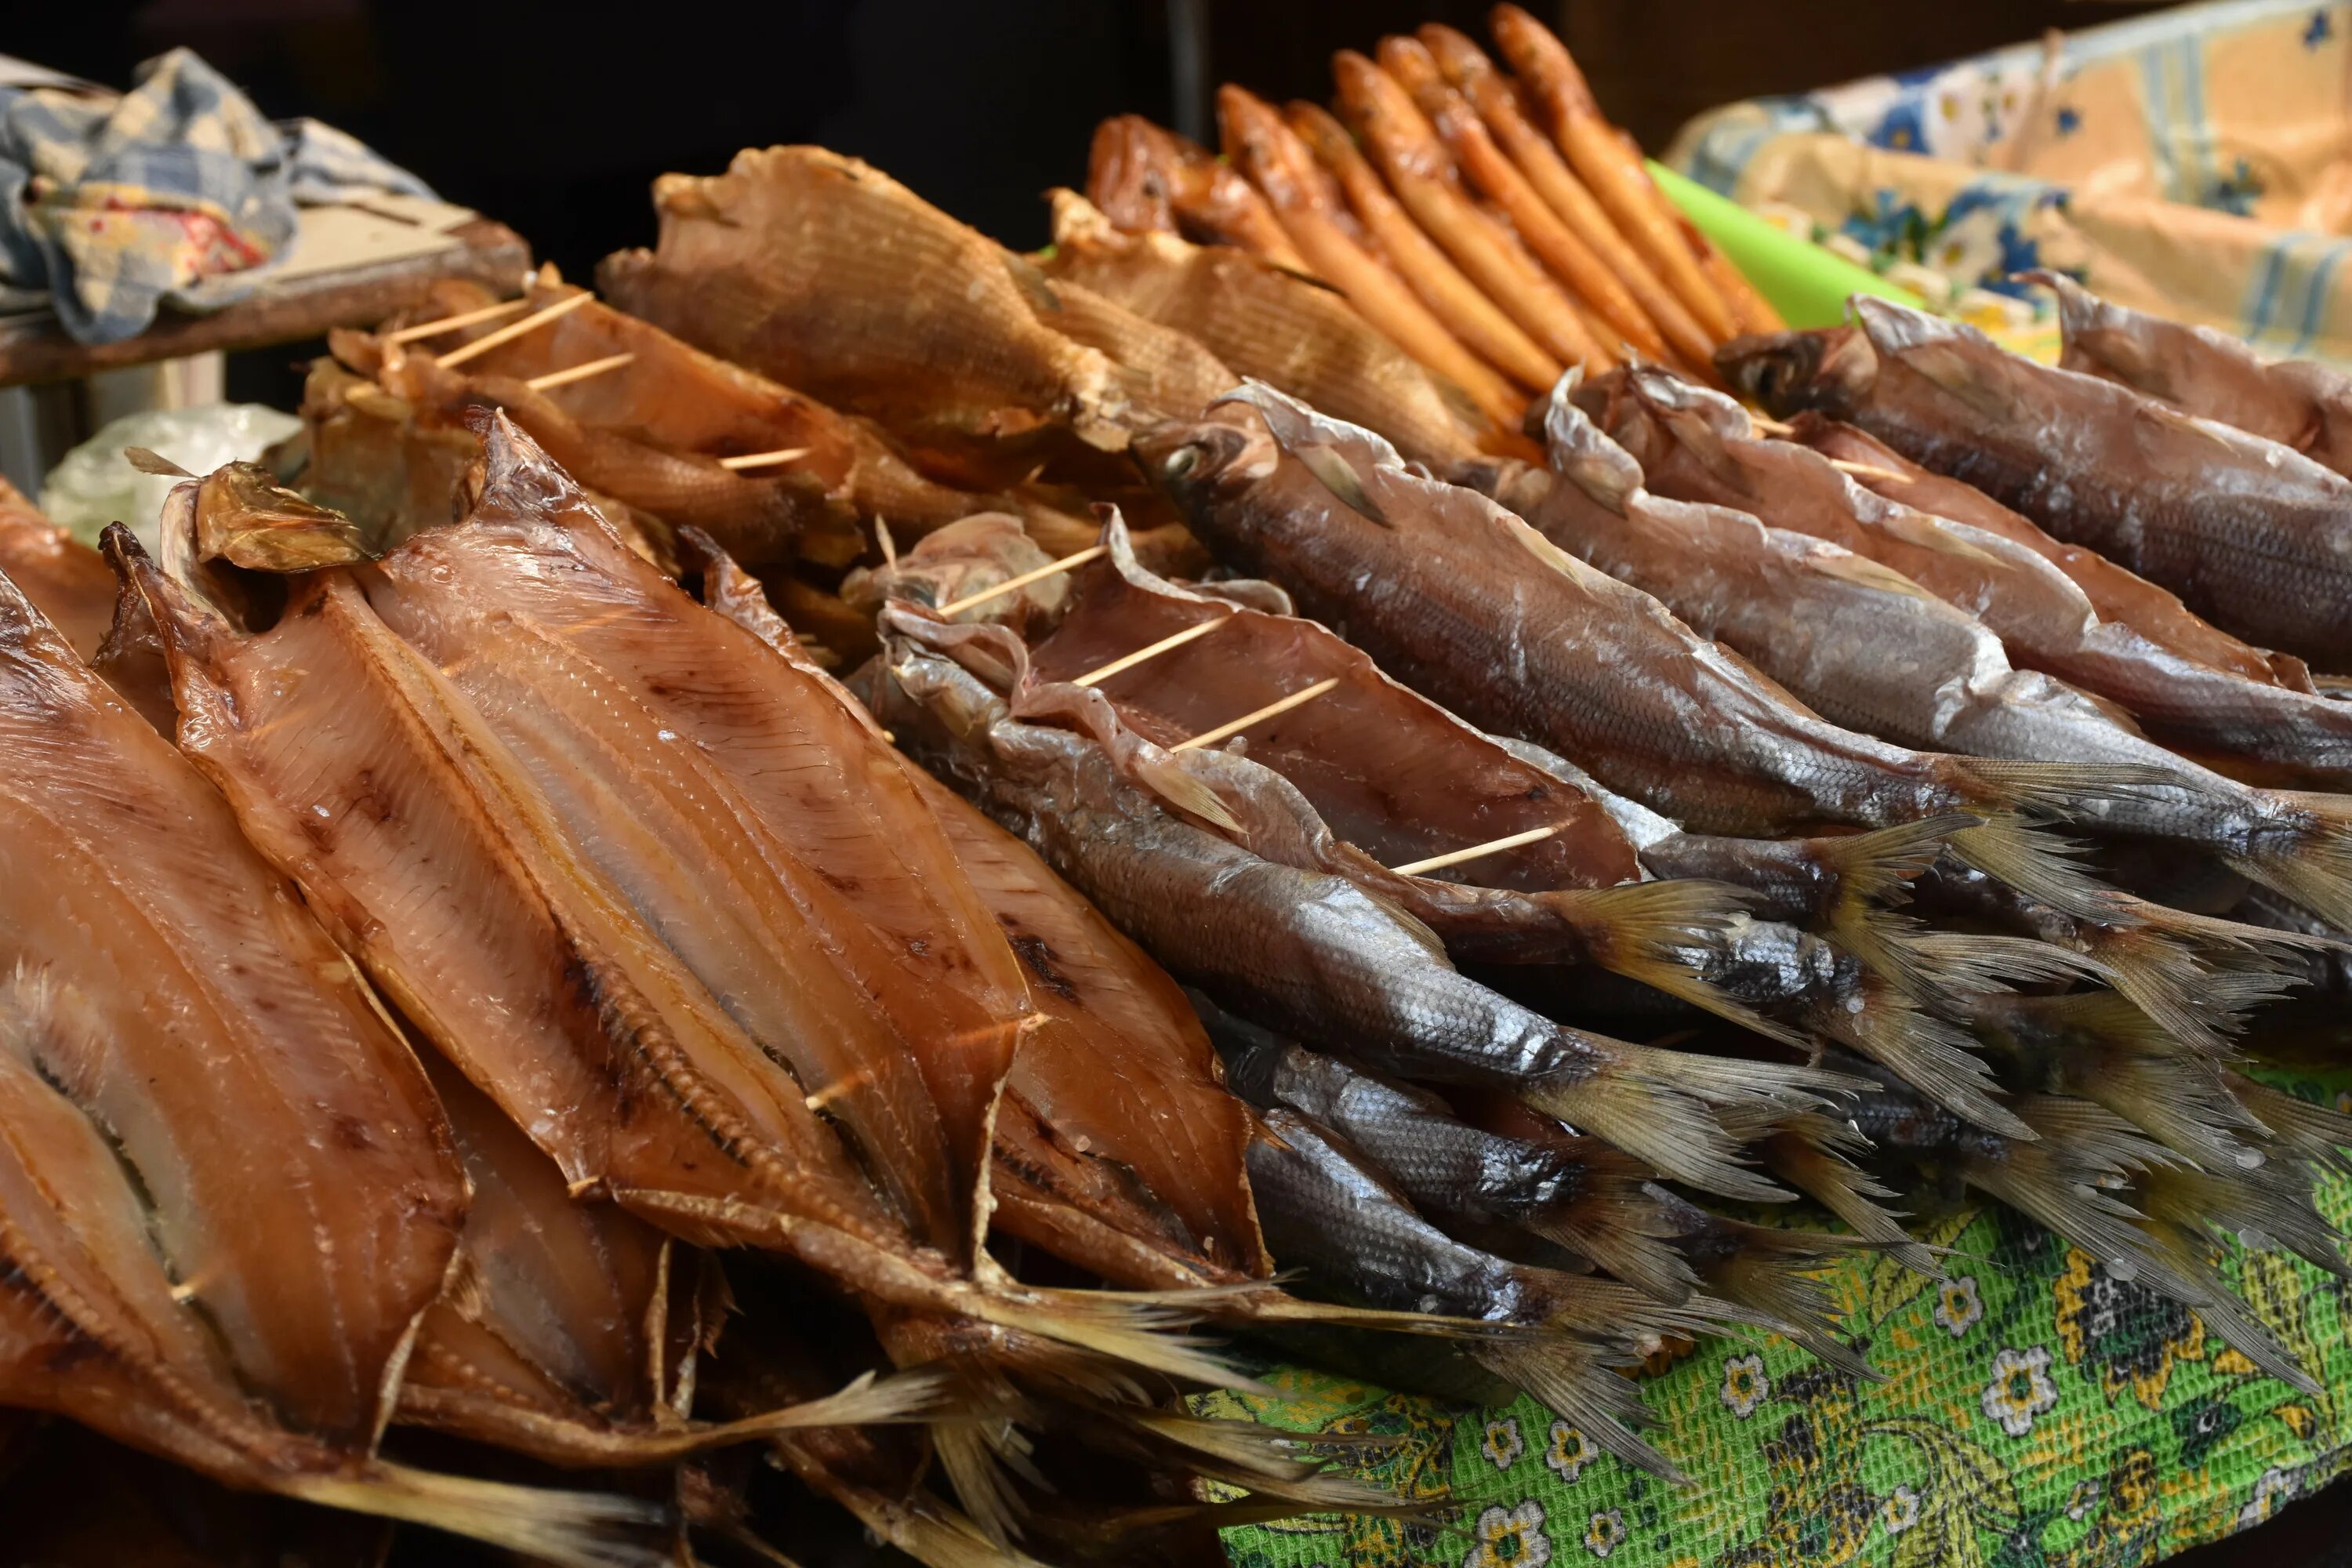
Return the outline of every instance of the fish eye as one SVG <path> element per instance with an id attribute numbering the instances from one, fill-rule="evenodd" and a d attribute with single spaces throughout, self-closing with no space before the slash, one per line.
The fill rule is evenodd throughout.
<path id="1" fill-rule="evenodd" d="M 1170 479 L 1182 479 L 1198 468 L 1202 457 L 1201 449 L 1196 446 L 1188 445 L 1178 448 L 1164 459 L 1163 470 Z"/>

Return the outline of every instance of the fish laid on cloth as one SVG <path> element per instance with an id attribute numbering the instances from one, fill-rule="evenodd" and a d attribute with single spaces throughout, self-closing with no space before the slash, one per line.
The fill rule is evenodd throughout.
<path id="1" fill-rule="evenodd" d="M 2100 677 L 2111 664 L 2084 599 L 2042 557 L 1973 528 L 1933 517 L 1864 489 L 1808 447 L 1753 437 L 1745 414 L 1728 399 L 1656 372 L 1640 372 L 1607 387 L 1602 416 L 1632 449 L 1615 446 L 1559 394 L 1547 415 L 1553 480 L 1519 510 L 1559 544 L 1656 595 L 1694 626 L 1726 642 L 1830 717 L 1912 745 L 2019 759 L 2105 761 L 2141 766 L 2156 776 L 2131 799 L 2103 802 L 2075 826 L 2194 847 L 2343 924 L 2352 927 L 2352 799 L 2255 790 L 2149 742 L 2126 715 L 2053 675 Z M 1696 573 L 1702 552 L 1717 565 L 1711 582 Z M 1672 501 L 1643 497 L 1644 481 Z M 1590 539 L 1606 561 L 1580 549 Z"/>
<path id="2" fill-rule="evenodd" d="M 1565 1027 L 1458 973 L 1431 930 L 1399 906 L 1318 865 L 1266 858 L 1185 815 L 1233 821 L 1217 793 L 1150 743 L 1126 732 L 1101 692 L 1033 678 L 1025 647 L 1001 626 L 945 625 L 905 605 L 884 611 L 888 681 L 876 693 L 879 714 L 917 754 L 1017 834 L 1174 973 L 1232 1005 L 1311 1042 L 1410 1075 L 1495 1087 L 1534 1100 L 1680 1177 L 1714 1189 L 1765 1196 L 1779 1191 L 1738 1165 L 1706 1106 L 1807 1094 L 1839 1083 L 1800 1068 L 1655 1050 Z"/>
<path id="3" fill-rule="evenodd" d="M 1417 476 L 1375 435 L 1323 416 L 1267 388 L 1252 386 L 1197 425 L 1152 433 L 1145 452 L 1213 551 L 1234 566 L 1280 582 L 1311 616 L 1344 630 L 1390 673 L 1488 731 L 1528 739 L 1588 769 L 1604 784 L 1701 831 L 1770 837 L 1832 822 L 1875 827 L 1963 811 L 1982 819 L 1951 836 L 1955 851 L 2057 901 L 2096 914 L 2106 905 L 2017 821 L 2020 808 L 2074 809 L 2132 781 L 2095 766 L 1998 762 L 1908 751 L 1832 725 L 1675 618 L 1653 598 L 1569 557 L 1486 495 Z"/>
<path id="4" fill-rule="evenodd" d="M 1969 483 L 2069 542 L 2085 545 L 2177 593 L 2189 609 L 2233 633 L 2331 671 L 2352 670 L 2352 481 L 2285 447 L 2188 413 L 2113 382 L 2038 363 L 2004 351 L 1974 329 L 1869 296 L 1855 297 L 1856 327 L 1739 339 L 1718 351 L 1718 364 L 1731 380 L 1780 417 L 1810 408 L 1859 426 L 1922 466 Z"/>
<path id="5" fill-rule="evenodd" d="M 230 1484 L 452 1529 L 567 1563 L 651 1560 L 629 1537 L 649 1511 L 621 1500 L 541 1493 L 415 1471 L 373 1457 L 417 1322 L 444 1290 L 467 1207 L 467 1181 L 433 1089 L 407 1045 L 290 885 L 247 846 L 229 810 L 187 762 L 105 687 L 14 587 L 0 580 L 0 726 L 12 763 L 0 785 L 0 858 L 14 892 L 0 918 L 0 1405 L 56 1412 Z"/>
<path id="6" fill-rule="evenodd" d="M 2063 368 L 2113 380 L 2192 414 L 2284 444 L 2339 473 L 2352 474 L 2352 378 L 2339 369 L 2308 361 L 2267 362 L 2242 338 L 2212 328 L 2175 322 L 2103 300 L 2062 273 L 2037 270 L 2021 276 L 2059 294 Z"/>

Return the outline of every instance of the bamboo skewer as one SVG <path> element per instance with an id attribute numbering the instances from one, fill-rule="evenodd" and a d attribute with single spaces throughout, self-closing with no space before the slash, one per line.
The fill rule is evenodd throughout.
<path id="1" fill-rule="evenodd" d="M 1082 687 L 1092 687 L 1115 675 L 1119 674 L 1163 653 L 1197 639 L 1218 628 L 1232 616 L 1228 614 L 1200 622 L 1123 656 L 1075 679 L 1071 684 Z"/>
<path id="2" fill-rule="evenodd" d="M 1512 835 L 1444 854 L 1391 868 L 1392 873 L 1402 876 L 1417 876 L 1551 837 L 1562 830 L 1559 824 Z"/>
<path id="3" fill-rule="evenodd" d="M 1784 437 L 1792 433 L 1795 428 L 1793 425 L 1766 416 L 1750 413 L 1749 423 L 1757 429 L 1773 436 Z"/>
<path id="4" fill-rule="evenodd" d="M 524 384 L 535 391 L 544 391 L 586 379 L 625 365 L 633 362 L 635 356 L 634 353 L 623 352 L 565 369 L 548 373 L 528 379 Z"/>
<path id="5" fill-rule="evenodd" d="M 1107 547 L 1098 544 L 1003 581 L 992 586 L 959 598 L 936 609 L 935 614 L 945 618 L 1052 576 L 1090 563 L 1107 553 Z"/>
<path id="6" fill-rule="evenodd" d="M 895 568 L 898 561 L 898 554 L 894 539 L 885 518 L 878 513 L 875 516 L 874 524 L 877 542 L 885 561 L 886 567 Z"/>
<path id="7" fill-rule="evenodd" d="M 583 291 L 568 297 L 505 327 L 439 356 L 436 363 L 445 367 L 454 367 L 505 343 L 536 330 L 591 300 L 593 295 Z"/>
<path id="8" fill-rule="evenodd" d="M 385 335 L 383 340 L 386 344 L 402 344 L 454 331 L 510 314 L 528 306 L 528 300 L 519 298 L 454 315 L 410 326 Z"/>
<path id="9" fill-rule="evenodd" d="M 1328 692 L 1339 684 L 1339 677 L 1323 679 L 1220 726 L 1190 738 L 1169 748 L 1171 752 L 1180 752 L 1216 744 L 1264 721 L 1289 711 Z"/>
<path id="10" fill-rule="evenodd" d="M 794 461 L 808 455 L 814 448 L 804 447 L 788 448 L 722 458 L 718 460 L 720 466 L 732 470 L 739 470 Z"/>

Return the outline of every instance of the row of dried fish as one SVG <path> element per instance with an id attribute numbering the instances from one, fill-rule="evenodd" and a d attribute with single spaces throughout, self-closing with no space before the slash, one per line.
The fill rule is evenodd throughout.
<path id="1" fill-rule="evenodd" d="M 1500 69 L 1466 35 L 1438 23 L 1381 41 L 1374 58 L 1347 48 L 1333 57 L 1338 117 L 1309 102 L 1276 109 L 1234 84 L 1218 96 L 1223 160 L 1135 115 L 1106 121 L 1095 137 L 1087 195 L 1117 231 L 1231 247 L 1329 285 L 1369 323 L 1493 423 L 1486 443 L 1517 428 L 1530 396 L 1545 393 L 1570 364 L 1598 371 L 1635 356 L 1712 376 L 1712 350 L 1731 337 L 1782 325 L 1770 306 L 1657 190 L 1633 143 L 1606 121 L 1566 47 L 1527 11 L 1505 3 L 1490 20 L 1510 70 Z M 1214 331 L 1154 299 L 1148 281 L 1104 289 L 1150 317 L 1193 331 L 1213 345 L 1248 328 L 1239 321 Z"/>
<path id="2" fill-rule="evenodd" d="M 724 1543 L 738 1522 L 698 1455 L 751 1440 L 894 1543 L 937 1565 L 1022 1560 L 1005 1542 L 1030 1510 L 1024 1425 L 1077 1434 L 1160 1470 L 1212 1475 L 1257 1492 L 1244 1513 L 1380 1500 L 1244 1426 L 1195 1422 L 1144 1402 L 1152 1389 L 1231 1375 L 1177 1323 L 1448 1325 L 1305 1305 L 1270 1286 L 1244 1167 L 1255 1119 L 1224 1088 L 1203 1026 L 1169 979 L 1005 832 L 899 761 L 864 711 L 808 659 L 745 574 L 688 530 L 699 604 L 638 552 L 504 416 L 478 410 L 461 514 L 370 561 L 352 522 L 236 468 L 175 489 L 154 560 L 119 525 L 106 539 L 120 601 L 100 646 L 76 650 L 26 594 L 90 640 L 96 558 L 21 508 L 5 518 L 0 710 L 14 757 L 0 853 L 13 874 L 0 1017 L 0 1225 L 12 1352 L 0 1405 L 57 1412 L 224 1482 L 469 1533 L 557 1562 L 637 1562 L 688 1526 Z M 413 1469 L 376 1455 L 385 1425 L 424 1427 L 560 1467 L 651 1475 L 635 1497 L 533 1489 Z M 1141 1295 L 1024 1284 L 983 1247 L 992 1232 Z M 1038 1539 L 1122 1540 L 1120 1514 L 1077 1498 L 1027 1519 Z M 926 1455 L 961 1493 L 967 1515 L 923 1489 Z M 1160 1508 L 1137 1524 L 1194 1526 L 1213 1514 Z M 868 1424 L 919 1421 L 912 1447 Z"/>

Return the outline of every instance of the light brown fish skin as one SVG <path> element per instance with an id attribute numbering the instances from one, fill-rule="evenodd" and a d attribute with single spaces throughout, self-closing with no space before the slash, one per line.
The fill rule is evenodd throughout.
<path id="1" fill-rule="evenodd" d="M 1469 349 L 1391 268 L 1364 249 L 1339 226 L 1338 196 L 1307 149 L 1270 106 L 1230 84 L 1219 93 L 1219 114 L 1226 153 L 1265 193 L 1319 275 L 1341 289 L 1369 321 L 1422 363 L 1463 389 L 1491 420 L 1508 427 L 1525 407 L 1525 395 Z M 1523 380 L 1549 362 L 1520 357 L 1502 363 Z M 1514 347 L 1507 342 L 1489 342 L 1483 352 Z"/>
<path id="2" fill-rule="evenodd" d="M 1410 92 L 1472 185 L 1496 205 L 1512 228 L 1588 313 L 1592 329 L 1647 357 L 1663 360 L 1670 356 L 1666 340 L 1625 284 L 1550 208 L 1495 142 L 1476 110 L 1446 79 L 1430 50 L 1416 38 L 1394 36 L 1382 39 L 1376 56 L 1382 68 Z"/>
<path id="3" fill-rule="evenodd" d="M 1548 136 L 1532 121 L 1517 86 L 1468 37 L 1442 24 L 1430 23 L 1420 27 L 1415 36 L 1430 50 L 1449 82 L 1465 95 L 1525 180 L 1619 279 L 1684 362 L 1710 370 L 1714 341 L 1625 238 Z"/>
<path id="4" fill-rule="evenodd" d="M 2063 340 L 2061 367 L 2117 382 L 2190 413 L 2290 447 L 2338 473 L 2352 474 L 2352 378 L 2332 367 L 2308 361 L 2266 361 L 2242 338 L 2213 328 L 2176 322 L 2105 300 L 2063 274 L 2042 270 L 2023 276 L 2058 293 Z"/>
<path id="5" fill-rule="evenodd" d="M 655 189 L 663 228 L 656 250 L 617 253 L 599 268 L 601 291 L 626 310 L 848 412 L 871 416 L 921 450 L 934 444 L 997 461 L 1009 478 L 1075 442 L 1110 452 L 1125 447 L 1129 408 L 1111 359 L 1043 325 L 1003 250 L 865 163 L 814 148 L 793 147 L 740 153 L 723 176 L 666 176 Z"/>
<path id="6" fill-rule="evenodd" d="M 1048 276 L 1089 287 L 1152 319 L 1197 335 L 1237 374 L 1261 379 L 1380 430 L 1414 458 L 1446 472 L 1491 450 L 1532 451 L 1522 437 L 1496 426 L 1373 327 L 1339 293 L 1230 247 L 1195 247 L 1171 235 L 1122 235 L 1074 192 L 1054 193 L 1055 255 L 1044 264 Z"/>
<path id="7" fill-rule="evenodd" d="M 1153 434 L 1144 447 L 1221 559 L 1290 588 L 1307 615 L 1347 630 L 1387 671 L 1490 732 L 1522 735 L 1589 768 L 1603 782 L 1701 831 L 1774 837 L 1829 820 L 1876 826 L 1966 806 L 1978 791 L 1958 760 L 1906 752 L 1828 725 L 1671 617 L 1654 600 L 1590 568 L 1550 569 L 1531 555 L 1509 515 L 1484 496 L 1385 472 L 1375 480 L 1391 521 L 1376 522 L 1341 501 L 1298 458 L 1282 454 L 1255 411 L 1227 405 L 1195 427 Z"/>
<path id="8" fill-rule="evenodd" d="M 283 1489 L 364 1468 L 388 1393 L 385 1373 L 444 1280 L 467 1198 L 446 1123 L 415 1058 L 289 886 L 247 847 L 223 802 L 145 721 L 121 704 L 16 591 L 0 583 L 0 728 L 12 763 L 0 784 L 0 858 L 16 894 L 0 912 L 0 962 L 10 976 L 0 1000 L 0 1229 L 9 1286 L 0 1293 L 0 1342 L 11 1347 L 0 1402 L 58 1412 L 237 1487 Z"/>
<path id="9" fill-rule="evenodd" d="M 1125 233 L 1175 233 L 1195 243 L 1232 245 L 1302 272 L 1313 270 L 1264 197 L 1239 172 L 1196 144 L 1136 114 L 1108 118 L 1097 126 L 1090 151 L 1087 192 L 1088 199 Z"/>
<path id="10" fill-rule="evenodd" d="M 1507 237 L 1500 223 L 1472 203 L 1461 186 L 1459 173 L 1431 126 L 1404 89 L 1372 60 L 1353 50 L 1340 50 L 1332 58 L 1340 113 L 1379 165 L 1401 203 L 1486 293 L 1561 363 L 1601 370 L 1617 363 L 1566 295 Z"/>
<path id="11" fill-rule="evenodd" d="M 85 661 L 95 656 L 113 618 L 115 586 L 112 574 L 96 550 L 79 542 L 42 514 L 24 495 L 0 478 L 0 572 L 50 621 Z"/>
<path id="12" fill-rule="evenodd" d="M 2190 416 L 2118 384 L 2008 355 L 1978 332 L 1877 299 L 1856 297 L 1859 327 L 1830 334 L 1787 333 L 1726 345 L 1717 363 L 1780 416 L 1810 406 L 1856 424 L 1923 465 L 1974 485 L 2069 542 L 2088 546 L 2179 594 L 2188 607 L 2235 634 L 2307 659 L 2315 668 L 2352 668 L 2352 482 L 2276 444 Z"/>
<path id="13" fill-rule="evenodd" d="M 2219 762 L 2240 753 L 2263 772 L 2322 789 L 2344 782 L 2352 758 L 2352 711 L 2316 695 L 2227 675 L 2155 644 L 2129 626 L 2106 621 L 2044 552 L 1934 512 L 1926 502 L 1966 490 L 1979 514 L 1998 505 L 1954 480 L 1936 479 L 1930 486 L 1843 473 L 1801 442 L 1762 440 L 1731 401 L 1650 372 L 1636 372 L 1606 387 L 1602 416 L 1610 430 L 1642 461 L 1652 487 L 1663 495 L 1746 510 L 1771 525 L 1834 542 L 1898 571 L 1998 634 L 2011 660 L 2117 704 L 2158 740 Z M 1916 471 L 1916 467 L 1849 426 L 1845 443 Z M 2168 594 L 2130 580 L 2170 605 L 2173 624 L 2202 628 Z M 1800 437 L 1829 423 L 1810 413 L 1800 419 Z M 2040 531 L 2011 513 L 2016 529 Z"/>

